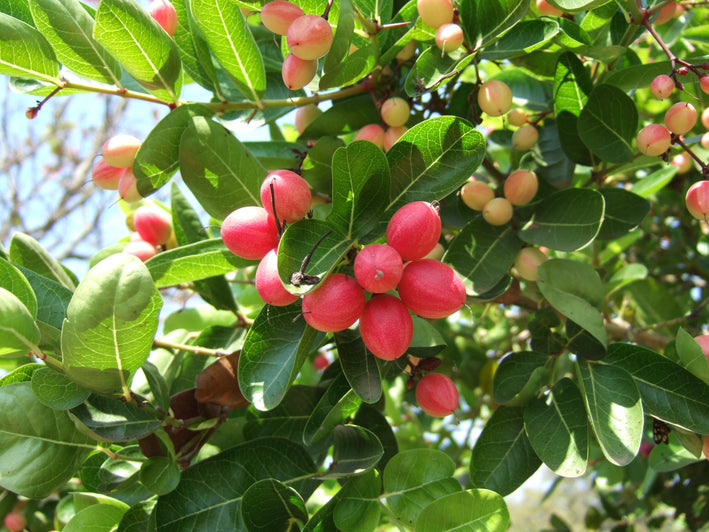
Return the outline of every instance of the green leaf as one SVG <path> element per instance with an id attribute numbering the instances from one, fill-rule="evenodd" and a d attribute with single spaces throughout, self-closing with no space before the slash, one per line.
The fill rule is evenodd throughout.
<path id="1" fill-rule="evenodd" d="M 647 198 L 655 194 L 661 190 L 672 181 L 678 170 L 678 166 L 670 165 L 655 171 L 645 177 L 640 179 L 633 184 L 629 192 L 631 192 L 640 196 L 640 197 Z"/>
<path id="2" fill-rule="evenodd" d="M 29 0 L 0 0 L 0 12 L 7 14 L 32 26 L 34 26 L 34 22 L 32 18 L 29 6 Z"/>
<path id="3" fill-rule="evenodd" d="M 549 4 L 564 11 L 573 12 L 588 10 L 607 3 L 607 0 L 548 0 Z"/>
<path id="4" fill-rule="evenodd" d="M 128 509 L 127 508 L 106 504 L 95 504 L 78 511 L 61 530 L 68 532 L 85 532 L 90 529 L 93 532 L 110 532 L 115 529 Z"/>
<path id="5" fill-rule="evenodd" d="M 377 123 L 382 119 L 371 98 L 368 94 L 336 101 L 310 124 L 301 135 L 300 139 L 314 139 L 327 136 L 335 137 L 345 132 L 353 132 L 370 123 Z"/>
<path id="6" fill-rule="evenodd" d="M 329 386 L 312 412 L 305 426 L 303 440 L 306 445 L 312 445 L 326 436 L 345 420 L 354 415 L 362 402 L 350 387 L 344 375 L 340 374 Z"/>
<path id="7" fill-rule="evenodd" d="M 338 425 L 333 429 L 334 441 L 333 461 L 322 478 L 337 478 L 361 474 L 373 468 L 379 461 L 384 453 L 382 445 L 375 434 L 364 428 L 354 425 Z"/>
<path id="8" fill-rule="evenodd" d="M 526 0 L 476 0 L 461 3 L 459 7 L 460 11 L 460 22 L 465 32 L 467 43 L 476 49 L 484 47 L 497 39 L 522 19 L 527 11 L 529 4 Z"/>
<path id="9" fill-rule="evenodd" d="M 657 328 L 656 324 L 661 324 L 667 321 L 684 316 L 686 312 L 681 306 L 669 288 L 653 277 L 646 278 L 626 285 L 624 289 L 624 296 L 627 307 L 634 314 L 637 325 L 641 327 L 652 326 L 656 333 L 668 335 L 675 335 L 678 327 L 674 322 L 664 327 Z"/>
<path id="10" fill-rule="evenodd" d="M 385 469 L 383 478 L 386 503 L 397 518 L 413 528 L 423 508 L 444 496 L 461 491 L 460 483 L 453 477 L 455 470 L 455 465 L 451 458 L 441 451 L 432 449 L 421 448 L 401 452 L 390 459 Z"/>
<path id="11" fill-rule="evenodd" d="M 4 386 L 10 384 L 20 382 L 30 382 L 33 374 L 40 369 L 46 367 L 44 364 L 30 363 L 26 364 L 23 364 L 0 378 L 0 386 Z"/>
<path id="12" fill-rule="evenodd" d="M 391 175 L 390 203 L 387 207 L 388 218 L 404 204 L 419 200 L 428 201 L 439 200 L 460 188 L 480 165 L 485 154 L 485 143 L 483 137 L 468 121 L 452 116 L 442 116 L 429 119 L 410 128 L 387 153 Z"/>
<path id="13" fill-rule="evenodd" d="M 204 36 L 194 19 L 189 9 L 189 0 L 177 0 L 173 3 L 177 16 L 177 27 L 173 39 L 179 51 L 184 70 L 187 75 L 208 90 L 213 91 L 218 89 L 217 77 L 208 45 Z"/>
<path id="14" fill-rule="evenodd" d="M 143 500 L 135 504 L 124 514 L 118 527 L 117 532 L 155 532 L 156 528 L 153 511 L 157 503 L 157 497 L 153 497 Z"/>
<path id="15" fill-rule="evenodd" d="M 570 188 L 555 192 L 542 200 L 536 207 L 533 216 L 522 228 L 518 233 L 519 238 L 528 243 L 563 251 L 572 251 L 580 249 L 588 245 L 597 236 L 603 221 L 605 209 L 603 196 L 595 190 Z"/>
<path id="16" fill-rule="evenodd" d="M 13 294 L 0 286 L 0 357 L 7 356 L 25 355 L 37 351 L 41 336 L 40 331 L 26 306 Z"/>
<path id="17" fill-rule="evenodd" d="M 215 238 L 178 247 L 158 254 L 144 263 L 158 288 L 207 278 L 231 272 L 238 268 L 242 268 L 256 263 L 253 261 L 239 258 L 226 248 L 221 238 Z"/>
<path id="18" fill-rule="evenodd" d="M 283 140 L 271 140 L 269 141 L 246 141 L 243 144 L 258 160 L 268 171 L 283 169 L 297 169 L 303 160 L 303 154 L 309 152 L 310 148 L 305 144 L 297 142 L 290 142 Z"/>
<path id="19" fill-rule="evenodd" d="M 300 315 L 301 311 L 300 305 L 295 304 L 284 307 L 264 307 L 256 318 L 245 338 L 239 362 L 238 376 L 241 392 L 258 410 L 270 410 L 280 403 L 304 361 L 318 333 L 307 325 Z"/>
<path id="20" fill-rule="evenodd" d="M 416 532 L 474 531 L 483 530 L 487 532 L 503 532 L 508 529 L 510 522 L 510 515 L 504 500 L 498 493 L 484 489 L 472 489 L 447 495 L 438 499 L 427 506 L 422 510 L 416 522 Z"/>
<path id="21" fill-rule="evenodd" d="M 659 472 L 664 472 L 675 471 L 698 461 L 697 458 L 684 448 L 671 440 L 669 445 L 656 445 L 651 452 L 648 462 L 649 467 L 653 470 Z"/>
<path id="22" fill-rule="evenodd" d="M 332 159 L 335 152 L 338 148 L 346 146 L 343 141 L 335 137 L 326 136 L 316 140 L 314 145 L 309 149 L 308 153 L 302 163 L 302 177 L 307 180 L 313 190 L 330 195 L 332 191 Z M 307 128 L 304 135 L 308 130 Z"/>
<path id="23" fill-rule="evenodd" d="M 18 268 L 9 263 L 8 261 L 0 259 L 0 288 L 3 288 L 14 295 L 26 308 L 33 319 L 37 319 L 38 309 L 38 303 L 37 298 L 29 281 Z"/>
<path id="24" fill-rule="evenodd" d="M 384 414 L 375 408 L 377 407 L 364 404 L 359 408 L 353 420 L 356 425 L 363 427 L 375 434 L 382 445 L 385 454 L 380 459 L 376 466 L 379 471 L 383 471 L 391 458 L 399 452 L 397 440 L 392 428 Z"/>
<path id="25" fill-rule="evenodd" d="M 253 484 L 244 492 L 241 507 L 241 516 L 246 529 L 250 532 L 284 530 L 292 530 L 292 526 L 296 520 L 305 523 L 308 519 L 308 513 L 303 500 L 299 493 L 291 487 L 275 479 L 262 479 Z"/>
<path id="26" fill-rule="evenodd" d="M 579 136 L 585 145 L 596 155 L 605 161 L 613 163 L 622 163 L 631 159 L 635 153 L 632 142 L 637 130 L 638 120 L 638 112 L 634 102 L 626 93 L 614 86 L 606 84 L 596 86 L 591 92 L 586 103 L 578 118 L 578 125 L 577 129 Z"/>
<path id="27" fill-rule="evenodd" d="M 446 252 L 443 261 L 450 265 L 459 273 L 465 284 L 467 294 L 473 296 L 485 294 L 497 285 L 508 273 L 522 245 L 515 232 L 509 224 L 502 226 L 492 226 L 481 217 L 477 217 L 464 226 L 451 243 Z"/>
<path id="28" fill-rule="evenodd" d="M 502 405 L 498 407 L 488 421 L 473 448 L 470 466 L 471 482 L 474 486 L 492 490 L 504 496 L 513 492 L 539 468 L 541 461 L 534 451 L 524 429 L 523 413 L 525 409 L 521 407 L 510 407 Z"/>
<path id="29" fill-rule="evenodd" d="M 340 64 L 332 70 L 327 70 L 325 74 L 320 78 L 319 86 L 319 90 L 350 85 L 359 81 L 372 71 L 377 64 L 378 54 L 378 48 L 375 46 L 368 46 L 359 49 L 350 55 Z"/>
<path id="30" fill-rule="evenodd" d="M 56 85 L 60 85 L 59 77 L 59 66 L 55 53 L 46 38 L 34 27 L 4 13 L 0 13 L 0 74 L 36 79 Z"/>
<path id="31" fill-rule="evenodd" d="M 78 432 L 66 412 L 49 408 L 38 402 L 32 391 L 30 382 L 20 382 L 0 387 L 0 486 L 23 496 L 31 498 L 43 498 L 65 485 L 74 474 L 95 444 L 91 439 Z M 28 457 L 28 449 L 32 449 L 32 455 Z"/>
<path id="32" fill-rule="evenodd" d="M 123 393 L 128 398 L 130 381 L 134 372 L 141 367 L 149 354 L 158 325 L 158 314 L 163 302 L 146 266 L 136 257 L 125 254 L 116 254 L 105 259 L 91 269 L 77 288 L 67 310 L 67 317 L 63 324 L 61 342 L 64 368 L 69 377 L 82 387 L 104 394 Z"/>
<path id="33" fill-rule="evenodd" d="M 165 377 L 160 372 L 159 368 L 149 361 L 147 361 L 141 367 L 142 372 L 148 385 L 152 398 L 152 402 L 156 408 L 160 408 L 164 411 L 168 411 L 170 407 L 169 403 L 170 399 L 169 390 Z"/>
<path id="34" fill-rule="evenodd" d="M 709 384 L 709 361 L 704 353 L 702 348 L 692 336 L 681 327 L 677 334 L 675 346 L 679 359 L 679 363 L 690 372 Z"/>
<path id="35" fill-rule="evenodd" d="M 605 82 L 615 86 L 624 91 L 629 92 L 637 89 L 648 88 L 656 76 L 669 73 L 672 67 L 669 61 L 655 61 L 655 62 L 629 66 L 625 68 L 618 69 L 610 72 Z"/>
<path id="36" fill-rule="evenodd" d="M 190 7 L 193 16 L 202 31 L 213 54 L 224 68 L 241 93 L 246 97 L 255 102 L 259 102 L 266 89 L 266 74 L 261 53 L 240 10 L 239 6 L 228 0 L 191 0 Z"/>
<path id="37" fill-rule="evenodd" d="M 84 402 L 90 396 L 90 391 L 82 388 L 68 378 L 65 374 L 48 367 L 44 367 L 36 371 L 32 375 L 32 390 L 34 394 L 40 402 L 49 407 L 58 410 L 68 410 Z"/>
<path id="38" fill-rule="evenodd" d="M 352 389 L 363 402 L 371 404 L 376 403 L 382 396 L 382 384 L 379 366 L 376 357 L 367 350 L 359 334 L 355 331 L 348 329 L 334 334 L 338 355 L 343 373 Z"/>
<path id="39" fill-rule="evenodd" d="M 580 391 L 570 379 L 565 377 L 555 383 L 547 395 L 537 398 L 525 408 L 524 415 L 525 430 L 535 452 L 548 467 L 557 474 L 566 477 L 577 477 L 584 474 L 588 465 L 589 445 L 588 423 L 583 400 Z"/>
<path id="40" fill-rule="evenodd" d="M 72 291 L 76 288 L 76 283 L 59 262 L 51 256 L 47 250 L 43 247 L 34 239 L 28 235 L 21 233 L 15 233 L 11 239 L 9 251 L 10 261 L 18 266 L 24 267 L 61 284 Z"/>
<path id="41" fill-rule="evenodd" d="M 581 140 L 578 130 L 578 121 L 580 113 L 585 106 L 593 87 L 589 74 L 580 60 L 576 55 L 570 52 L 566 52 L 559 56 L 556 66 L 554 92 L 554 111 L 556 115 L 559 133 L 559 140 L 564 151 L 570 159 L 577 163 L 589 166 L 592 162 L 590 153 Z"/>
<path id="42" fill-rule="evenodd" d="M 621 188 L 601 188 L 600 191 L 605 201 L 604 219 L 599 232 L 596 238 L 600 240 L 614 240 L 626 234 L 636 228 L 650 211 L 650 203 L 639 195 Z"/>
<path id="43" fill-rule="evenodd" d="M 303 448 L 285 439 L 273 438 L 264 438 L 236 446 L 198 463 L 184 471 L 177 489 L 169 494 L 159 497 L 155 512 L 158 532 L 194 532 L 195 527 L 213 532 L 229 532 L 246 529 L 241 514 L 242 500 L 247 489 L 259 480 L 275 479 L 294 489 L 303 499 L 307 499 L 317 486 L 311 478 L 316 472 L 315 466 Z"/>
<path id="44" fill-rule="evenodd" d="M 458 53 L 442 54 L 437 47 L 429 47 L 418 56 L 416 62 L 406 77 L 405 86 L 406 93 L 411 97 L 418 97 L 427 92 L 435 90 L 445 83 L 449 82 L 454 79 L 455 74 L 461 73 L 474 58 L 473 54 L 462 55 Z"/>
<path id="45" fill-rule="evenodd" d="M 538 368 L 543 368 L 549 361 L 549 356 L 545 354 L 531 351 L 521 351 L 510 353 L 501 360 L 495 372 L 493 383 L 493 396 L 496 402 L 501 403 L 505 403 L 511 400 L 522 391 L 530 380 L 533 372 Z"/>
<path id="46" fill-rule="evenodd" d="M 149 457 L 141 466 L 140 471 L 140 481 L 148 490 L 157 495 L 164 495 L 174 490 L 177 486 L 180 480 L 180 469 L 174 459 L 160 456 Z"/>
<path id="47" fill-rule="evenodd" d="M 614 465 L 624 466 L 630 463 L 638 453 L 642 438 L 643 424 L 643 408 L 637 386 L 629 373 L 620 367 L 605 365 L 579 360 L 576 365 L 579 378 L 579 383 L 590 422 L 604 456 Z"/>
<path id="48" fill-rule="evenodd" d="M 178 103 L 182 81 L 181 64 L 178 51 L 174 42 L 153 18 L 134 0 L 102 0 L 97 8 L 93 33 L 94 39 L 113 55 L 130 75 L 146 90 L 163 101 Z"/>
<path id="49" fill-rule="evenodd" d="M 121 66 L 93 37 L 94 20 L 78 0 L 33 0 L 30 4 L 32 15 L 37 27 L 53 47 L 59 61 L 68 69 L 86 78 L 121 87 Z"/>
<path id="50" fill-rule="evenodd" d="M 349 239 L 354 239 L 366 234 L 376 226 L 388 203 L 389 184 L 389 170 L 386 156 L 373 142 L 363 140 L 353 142 L 346 147 L 338 149 L 332 159 L 332 210 L 325 221 Z"/>
<path id="51" fill-rule="evenodd" d="M 709 434 L 709 385 L 685 369 L 665 357 L 643 347 L 617 343 L 610 345 L 608 355 L 602 362 L 623 369 L 632 376 L 639 390 L 645 414 L 700 434 Z"/>
<path id="52" fill-rule="evenodd" d="M 156 417 L 156 413 L 151 409 L 147 409 L 138 405 L 103 396 L 92 394 L 86 401 L 70 410 L 70 416 L 86 427 L 97 440 L 113 442 L 126 441 L 147 436 L 161 425 L 163 420 Z"/>
<path id="53" fill-rule="evenodd" d="M 250 205 L 260 205 L 260 186 L 267 173 L 253 155 L 223 126 L 205 117 L 195 115 L 190 122 L 182 137 L 180 148 L 180 171 L 184 181 L 207 212 L 216 218 L 222 219 L 239 207 Z"/>
<path id="54" fill-rule="evenodd" d="M 373 532 L 379 524 L 381 511 L 378 497 L 381 492 L 382 483 L 377 470 L 371 470 L 363 474 L 350 478 L 336 496 L 336 504 L 333 514 L 333 518 L 338 529 L 350 532 Z"/>
<path id="55" fill-rule="evenodd" d="M 332 45 L 325 58 L 323 68 L 324 72 L 330 72 L 339 66 L 348 55 L 354 29 L 354 12 L 351 0 L 340 0 L 339 11 L 337 26 L 334 33 Z"/>
<path id="56" fill-rule="evenodd" d="M 507 59 L 524 55 L 529 54 L 541 48 L 558 34 L 560 30 L 558 23 L 552 19 L 548 18 L 542 18 L 534 20 L 525 20 L 518 23 L 514 31 L 508 32 L 504 35 L 491 46 L 486 47 L 482 54 L 485 59 L 494 60 Z"/>

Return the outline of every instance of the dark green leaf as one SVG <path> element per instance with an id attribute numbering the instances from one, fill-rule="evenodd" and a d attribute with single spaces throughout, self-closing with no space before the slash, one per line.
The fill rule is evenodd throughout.
<path id="1" fill-rule="evenodd" d="M 291 487 L 275 479 L 262 479 L 253 484 L 244 492 L 241 507 L 241 516 L 246 528 L 249 532 L 284 530 L 291 530 L 295 521 L 307 522 L 308 514 L 302 497 Z"/>
<path id="2" fill-rule="evenodd" d="M 366 473 L 350 478 L 337 495 L 336 504 L 333 514 L 334 521 L 339 529 L 351 532 L 373 532 L 379 524 L 381 510 L 378 497 L 381 492 L 381 480 L 377 470 L 372 470 Z"/>
<path id="3" fill-rule="evenodd" d="M 559 139 L 562 147 L 571 160 L 580 164 L 591 165 L 591 156 L 588 150 L 581 140 L 578 131 L 578 118 L 587 101 L 593 87 L 591 79 L 582 62 L 572 52 L 565 52 L 559 58 L 556 65 L 554 95 L 554 110 L 556 115 L 559 132 Z"/>
<path id="4" fill-rule="evenodd" d="M 78 511 L 61 530 L 68 532 L 84 532 L 89 529 L 98 532 L 110 532 L 118 525 L 128 508 L 107 504 L 94 504 Z"/>
<path id="5" fill-rule="evenodd" d="M 180 470 L 177 464 L 172 458 L 159 456 L 149 457 L 141 466 L 140 471 L 140 481 L 148 490 L 157 495 L 162 495 L 172 492 L 177 486 L 180 479 Z"/>
<path id="6" fill-rule="evenodd" d="M 456 75 L 463 71 L 474 58 L 472 54 L 463 55 L 459 53 L 442 54 L 438 48 L 431 47 L 426 49 L 418 56 L 415 64 L 406 77 L 405 88 L 407 95 L 411 97 L 417 97 L 426 92 L 434 91 L 444 83 L 452 81 Z"/>
<path id="7" fill-rule="evenodd" d="M 70 290 L 76 289 L 76 284 L 70 275 L 66 272 L 61 264 L 49 254 L 49 252 L 34 239 L 28 235 L 21 233 L 15 233 L 11 239 L 9 251 L 10 261 L 17 266 L 24 267 L 61 284 Z"/>
<path id="8" fill-rule="evenodd" d="M 377 464 L 384 453 L 382 445 L 375 434 L 364 428 L 354 425 L 340 425 L 333 428 L 334 442 L 333 461 L 322 478 L 337 478 L 360 474 L 371 469 Z"/>
<path id="9" fill-rule="evenodd" d="M 372 404 L 377 402 L 380 398 L 382 393 L 382 386 L 380 372 L 376 357 L 367 350 L 359 334 L 355 331 L 349 329 L 334 334 L 338 355 L 343 372 L 352 389 L 363 402 Z"/>
<path id="10" fill-rule="evenodd" d="M 70 410 L 71 416 L 89 429 L 98 440 L 115 442 L 120 441 L 127 441 L 143 437 L 152 432 L 162 424 L 162 419 L 158 419 L 156 414 L 153 410 L 131 403 L 124 402 L 111 398 L 93 394 L 82 404 Z"/>
<path id="11" fill-rule="evenodd" d="M 328 88 L 339 87 L 353 84 L 359 81 L 372 71 L 377 64 L 377 54 L 378 50 L 376 46 L 368 46 L 357 50 L 346 58 L 343 62 L 331 71 L 327 70 L 320 80 L 319 84 L 319 88 L 323 90 Z"/>
<path id="12" fill-rule="evenodd" d="M 185 71 L 192 79 L 208 90 L 215 91 L 218 87 L 217 77 L 208 45 L 202 32 L 195 21 L 189 8 L 189 0 L 176 0 L 173 4 L 175 8 L 177 17 L 177 27 L 173 38 L 180 53 L 180 57 Z"/>
<path id="13" fill-rule="evenodd" d="M 336 136 L 346 132 L 353 132 L 370 123 L 378 123 L 381 119 L 380 115 L 373 102 L 371 96 L 365 94 L 342 100 L 335 101 L 331 107 L 326 110 L 311 123 L 301 135 L 301 139 L 313 139 L 326 136 Z"/>
<path id="14" fill-rule="evenodd" d="M 522 351 L 518 352 L 513 352 L 504 357 L 501 361 L 495 372 L 493 384 L 493 396 L 496 402 L 501 403 L 505 403 L 511 400 L 524 389 L 531 377 L 534 370 L 538 368 L 543 368 L 549 360 L 549 356 L 545 354 L 528 351 Z"/>
<path id="15" fill-rule="evenodd" d="M 37 318 L 38 310 L 38 303 L 37 298 L 29 281 L 18 268 L 14 266 L 5 260 L 0 260 L 0 287 L 5 289 L 16 297 L 26 308 L 33 319 Z"/>
<path id="16" fill-rule="evenodd" d="M 531 53 L 542 47 L 553 38 L 560 31 L 559 24 L 555 21 L 549 18 L 543 18 L 534 20 L 525 20 L 518 23 L 514 31 L 505 34 L 491 46 L 487 46 L 481 55 L 486 59 L 493 60 L 507 59 Z"/>
<path id="17" fill-rule="evenodd" d="M 468 530 L 470 531 L 481 530 L 488 532 L 503 532 L 508 529 L 510 522 L 510 516 L 504 500 L 498 493 L 484 489 L 471 489 L 441 497 L 424 508 L 416 521 L 416 532 L 442 532 Z"/>
<path id="18" fill-rule="evenodd" d="M 157 497 L 153 497 L 141 501 L 135 504 L 124 514 L 118 527 L 117 532 L 155 532 L 156 528 L 153 511 L 157 503 Z"/>
<path id="19" fill-rule="evenodd" d="M 601 228 L 596 238 L 600 240 L 613 240 L 622 236 L 634 229 L 638 226 L 650 210 L 650 203 L 640 196 L 630 191 L 620 188 L 601 188 L 599 191 L 603 194 L 605 202 L 605 207 L 604 218 Z"/>
<path id="20" fill-rule="evenodd" d="M 466 35 L 466 42 L 474 48 L 484 47 L 499 38 L 502 34 L 520 21 L 528 10 L 529 3 L 524 0 L 479 0 L 460 3 L 460 15 L 461 23 Z"/>
<path id="21" fill-rule="evenodd" d="M 307 422 L 304 430 L 303 439 L 306 445 L 310 445 L 325 437 L 346 419 L 354 415 L 362 402 L 350 387 L 344 375 L 340 374 L 330 385 L 316 406 Z"/>
<path id="22" fill-rule="evenodd" d="M 80 387 L 66 376 L 65 374 L 48 367 L 44 367 L 36 371 L 32 375 L 32 391 L 40 402 L 49 407 L 58 410 L 67 410 L 73 408 L 86 400 L 90 396 L 90 391 Z"/>
<path id="23" fill-rule="evenodd" d="M 384 414 L 372 406 L 362 405 L 359 409 L 353 421 L 357 425 L 363 427 L 375 434 L 382 445 L 384 450 L 384 454 L 377 464 L 377 469 L 383 471 L 390 459 L 398 453 L 398 444 L 393 430 Z"/>

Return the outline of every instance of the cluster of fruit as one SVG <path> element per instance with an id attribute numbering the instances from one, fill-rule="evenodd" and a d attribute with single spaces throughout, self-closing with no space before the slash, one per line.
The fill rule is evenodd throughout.
<path id="1" fill-rule="evenodd" d="M 461 27 L 454 22 L 456 14 L 453 6 L 451 0 L 417 0 L 417 10 L 420 18 L 424 24 L 436 30 L 435 39 L 436 46 L 441 50 L 443 54 L 457 50 L 462 44 L 464 39 L 464 35 Z"/>
<path id="2" fill-rule="evenodd" d="M 464 204 L 471 209 L 482 212 L 483 217 L 489 224 L 498 226 L 506 224 L 511 220 L 514 212 L 514 207 L 527 205 L 536 195 L 538 188 L 538 177 L 532 170 L 520 169 L 513 172 L 507 177 L 503 186 L 503 197 L 496 197 L 495 192 L 489 184 L 472 177 L 463 186 L 460 191 L 460 197 Z"/>
<path id="3" fill-rule="evenodd" d="M 489 80 L 480 86 L 477 97 L 478 104 L 483 112 L 493 117 L 506 115 L 509 124 L 519 128 L 512 134 L 512 143 L 514 148 L 521 151 L 527 151 L 537 144 L 539 137 L 538 129 L 529 122 L 527 114 L 523 109 L 519 108 L 512 109 L 513 97 L 512 91 L 507 84 L 499 80 Z"/>
<path id="4" fill-rule="evenodd" d="M 363 126 L 355 135 L 353 140 L 367 140 L 372 142 L 380 148 L 388 151 L 391 147 L 407 130 L 406 124 L 409 118 L 411 111 L 409 104 L 406 100 L 398 96 L 394 96 L 383 101 L 380 107 L 380 115 L 386 127 L 375 123 Z"/>

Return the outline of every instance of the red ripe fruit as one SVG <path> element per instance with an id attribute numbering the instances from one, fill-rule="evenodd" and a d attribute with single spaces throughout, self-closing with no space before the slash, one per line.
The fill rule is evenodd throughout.
<path id="1" fill-rule="evenodd" d="M 8 531 L 13 532 L 20 532 L 26 529 L 27 525 L 27 522 L 23 514 L 15 511 L 13 511 L 6 514 L 4 518 L 4 524 Z"/>
<path id="2" fill-rule="evenodd" d="M 130 203 L 137 202 L 143 198 L 137 187 L 137 181 L 131 169 L 127 168 L 121 175 L 118 181 L 118 192 L 122 200 Z"/>
<path id="3" fill-rule="evenodd" d="M 329 366 L 330 362 L 326 355 L 319 353 L 313 360 L 313 366 L 318 370 L 323 370 Z"/>
<path id="4" fill-rule="evenodd" d="M 385 244 L 370 244 L 362 249 L 355 258 L 354 265 L 354 274 L 361 287 L 372 293 L 380 293 L 387 292 L 395 288 L 401 279 L 403 272 L 403 262 L 401 256 L 392 246 Z"/>
<path id="5" fill-rule="evenodd" d="M 148 8 L 148 11 L 152 18 L 155 19 L 168 35 L 173 36 L 177 28 L 178 22 L 175 8 L 171 2 L 167 0 L 153 0 Z"/>
<path id="6" fill-rule="evenodd" d="M 429 415 L 436 417 L 444 417 L 455 412 L 459 404 L 459 396 L 457 388 L 451 379 L 445 375 L 437 373 L 432 373 L 426 375 L 419 380 L 415 392 L 417 401 L 422 410 Z"/>
<path id="7" fill-rule="evenodd" d="M 303 15 L 293 20 L 288 29 L 286 35 L 288 46 L 292 54 L 304 60 L 315 60 L 327 54 L 332 44 L 333 38 L 333 34 L 332 29 L 327 21 L 323 18 L 317 15 Z"/>
<path id="8" fill-rule="evenodd" d="M 161 208 L 148 205 L 142 205 L 135 210 L 133 218 L 133 222 L 135 230 L 143 240 L 155 246 L 166 244 L 172 232 L 172 221 L 170 215 Z"/>
<path id="9" fill-rule="evenodd" d="M 696 123 L 697 119 L 697 112 L 695 108 L 692 104 L 685 102 L 677 102 L 669 108 L 665 115 L 665 125 L 669 130 L 678 135 L 682 135 L 690 131 Z"/>
<path id="10" fill-rule="evenodd" d="M 646 155 L 653 156 L 657 156 L 661 155 L 669 149 L 671 142 L 671 135 L 669 130 L 660 124 L 651 124 L 641 129 L 638 133 L 636 139 L 637 146 L 640 152 Z"/>
<path id="11" fill-rule="evenodd" d="M 135 256 L 144 262 L 156 255 L 158 251 L 155 246 L 143 240 L 132 240 L 123 248 L 122 252 L 128 254 Z"/>
<path id="12" fill-rule="evenodd" d="M 366 300 L 364 291 L 353 277 L 340 273 L 335 273 L 330 275 L 314 290 L 302 297 L 302 309 L 304 318 L 308 324 L 319 331 L 328 332 L 335 332 L 343 330 L 354 324 L 360 316 L 365 306 Z"/>
<path id="13" fill-rule="evenodd" d="M 255 275 L 255 283 L 256 289 L 260 297 L 268 304 L 275 306 L 286 306 L 296 301 L 299 297 L 288 292 L 283 285 L 278 274 L 277 265 L 277 253 L 275 249 L 272 249 L 262 258 L 257 268 Z"/>
<path id="14" fill-rule="evenodd" d="M 227 248 L 241 258 L 253 260 L 260 260 L 271 250 L 277 247 L 279 239 L 275 221 L 264 208 L 255 206 L 247 206 L 235 210 L 226 217 L 221 226 L 221 236 Z"/>
<path id="15" fill-rule="evenodd" d="M 426 255 L 437 243 L 441 233 L 441 222 L 437 209 L 430 203 L 423 201 L 418 201 L 404 205 L 394 213 L 387 226 L 386 233 L 387 243 L 398 251 L 404 261 L 420 259 Z"/>
<path id="16" fill-rule="evenodd" d="M 463 282 L 457 273 L 449 265 L 433 259 L 424 259 L 407 264 L 397 288 L 402 301 L 414 313 L 424 318 L 435 319 L 446 317 L 459 310 L 466 301 L 466 294 Z"/>
<path id="17" fill-rule="evenodd" d="M 709 214 L 709 180 L 702 180 L 694 183 L 688 190 L 686 196 L 686 207 L 692 216 L 700 220 L 706 220 L 707 214 Z"/>
<path id="18" fill-rule="evenodd" d="M 288 170 L 276 170 L 269 173 L 264 180 L 260 189 L 260 196 L 262 204 L 271 217 L 276 218 L 282 222 L 291 223 L 303 219 L 310 209 L 312 201 L 312 197 L 308 183 L 300 175 Z M 276 212 L 273 212 L 274 196 L 275 200 Z M 270 187 L 273 186 L 273 195 Z"/>
<path id="19" fill-rule="evenodd" d="M 373 297 L 367 302 L 359 319 L 359 330 L 364 343 L 371 353 L 383 360 L 393 360 L 401 356 L 407 351 L 413 336 L 413 321 L 407 308 L 397 297 L 387 294 L 381 294 Z"/>
<path id="20" fill-rule="evenodd" d="M 709 94 L 709 74 L 706 74 L 700 77 L 700 87 L 702 91 L 706 94 Z"/>
<path id="21" fill-rule="evenodd" d="M 125 169 L 111 166 L 102 159 L 100 159 L 93 168 L 92 173 L 92 179 L 98 187 L 109 190 L 117 190 L 119 180 Z"/>
<path id="22" fill-rule="evenodd" d="M 291 90 L 299 90 L 305 86 L 313 80 L 317 72 L 318 64 L 317 60 L 303 60 L 291 53 L 285 57 L 282 67 L 282 78 L 287 88 Z"/>
<path id="23" fill-rule="evenodd" d="M 353 140 L 367 140 L 378 146 L 379 148 L 384 149 L 385 137 L 385 130 L 380 124 L 369 124 L 362 127 L 354 136 Z"/>
<path id="24" fill-rule="evenodd" d="M 262 8 L 260 14 L 261 20 L 265 27 L 275 34 L 282 35 L 286 35 L 289 26 L 295 19 L 304 15 L 303 10 L 298 6 L 290 2 L 283 0 L 275 0 L 265 4 Z"/>
<path id="25" fill-rule="evenodd" d="M 651 84 L 650 88 L 651 92 L 655 98 L 662 100 L 665 98 L 669 97 L 674 89 L 674 82 L 670 76 L 662 74 L 655 77 Z"/>

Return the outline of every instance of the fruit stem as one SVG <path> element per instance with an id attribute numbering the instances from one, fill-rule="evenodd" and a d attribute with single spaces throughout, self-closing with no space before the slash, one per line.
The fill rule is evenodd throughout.
<path id="1" fill-rule="evenodd" d="M 331 10 L 333 4 L 333 0 L 328 0 L 328 2 L 324 12 L 323 11 L 322 17 L 323 19 L 328 20 L 330 10 Z"/>
<path id="2" fill-rule="evenodd" d="M 153 347 L 160 347 L 173 350 L 190 352 L 196 355 L 211 356 L 217 357 L 228 356 L 234 352 L 223 349 L 211 349 L 198 346 L 177 343 L 155 338 L 153 341 Z"/>
<path id="3" fill-rule="evenodd" d="M 672 142 L 682 147 L 686 152 L 691 157 L 699 164 L 702 170 L 702 175 L 704 179 L 709 179 L 709 165 L 705 164 L 694 152 L 690 147 L 686 145 L 679 135 L 672 134 Z"/>
<path id="4" fill-rule="evenodd" d="M 306 284 L 312 285 L 317 284 L 320 280 L 320 276 L 314 276 L 306 275 L 305 271 L 316 249 L 324 240 L 328 236 L 333 232 L 329 230 L 321 236 L 310 251 L 303 260 L 299 271 L 292 273 L 289 280 L 292 285 L 297 287 Z"/>

